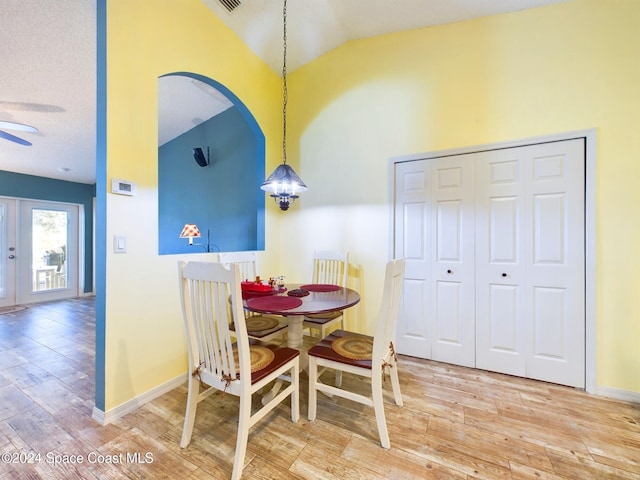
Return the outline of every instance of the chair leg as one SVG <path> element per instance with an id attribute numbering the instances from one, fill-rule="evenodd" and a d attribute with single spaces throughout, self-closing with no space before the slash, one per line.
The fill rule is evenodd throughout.
<path id="1" fill-rule="evenodd" d="M 340 388 L 342 384 L 342 376 L 343 372 L 340 370 L 336 370 L 335 381 L 335 387 Z M 340 321 L 339 328 L 339 329 L 344 330 L 344 317 L 342 317 Z"/>
<path id="2" fill-rule="evenodd" d="M 297 357 L 294 362 L 291 374 L 291 380 L 293 388 L 293 391 L 291 395 L 291 408 L 292 422 L 296 424 L 300 417 L 299 400 L 299 357 Z"/>
<path id="3" fill-rule="evenodd" d="M 317 361 L 315 357 L 309 356 L 308 374 L 309 378 L 308 413 L 308 417 L 309 421 L 315 421 L 316 417 L 317 407 L 317 393 L 316 386 L 318 378 L 318 374 Z"/>
<path id="4" fill-rule="evenodd" d="M 241 478 L 243 469 L 247 446 L 249 432 L 251 411 L 251 394 L 247 393 L 243 393 L 240 397 L 239 419 L 237 439 L 234 459 L 233 470 L 231 478 L 233 480 L 238 480 Z"/>
<path id="5" fill-rule="evenodd" d="M 186 410 L 182 436 L 180 444 L 181 449 L 188 446 L 190 442 L 194 425 L 198 401 L 199 389 L 199 382 L 194 379 L 191 375 L 188 382 L 188 392 Z"/>
<path id="6" fill-rule="evenodd" d="M 403 406 L 403 401 L 401 393 L 398 372 L 397 363 L 393 362 L 391 366 L 389 367 L 391 380 L 392 384 L 392 388 L 396 405 Z"/>
<path id="7" fill-rule="evenodd" d="M 390 448 L 390 443 L 384 410 L 381 375 L 373 373 L 371 382 L 372 390 L 372 397 L 376 420 L 381 444 L 383 448 L 388 449 Z"/>

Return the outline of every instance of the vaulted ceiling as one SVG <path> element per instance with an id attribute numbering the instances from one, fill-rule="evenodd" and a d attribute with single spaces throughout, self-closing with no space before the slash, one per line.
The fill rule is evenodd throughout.
<path id="1" fill-rule="evenodd" d="M 85 183 L 95 183 L 96 110 L 96 4 L 86 0 L 57 0 L 53 2 L 38 0 L 2 0 L 0 20 L 0 60 L 2 67 L 0 78 L 0 122 L 13 122 L 35 126 L 37 133 L 0 129 L 29 141 L 33 145 L 25 146 L 0 137 L 0 170 L 4 170 Z M 536 7 L 568 0 L 290 0 L 287 9 L 287 61 L 289 72 L 350 40 L 399 31 Z M 282 71 L 282 2 L 275 0 L 201 0 L 277 73 Z M 193 123 L 181 126 L 164 122 L 159 138 L 168 138 L 176 132 L 193 127 Z M 203 120 L 211 116 L 211 109 L 206 109 L 200 116 Z M 230 11 L 224 4 L 240 4 Z M 167 104 L 162 109 L 169 112 L 174 106 Z"/>

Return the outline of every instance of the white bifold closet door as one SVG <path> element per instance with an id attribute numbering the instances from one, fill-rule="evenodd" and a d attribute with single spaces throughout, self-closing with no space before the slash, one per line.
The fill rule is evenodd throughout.
<path id="1" fill-rule="evenodd" d="M 431 206 L 428 221 L 431 226 L 432 245 L 429 266 L 432 282 L 430 305 L 428 312 L 431 325 L 432 351 L 433 358 L 444 362 L 473 367 L 475 363 L 475 326 L 474 237 L 474 211 L 475 191 L 474 162 L 463 156 L 437 159 L 428 162 L 431 172 Z"/>
<path id="2" fill-rule="evenodd" d="M 476 225 L 476 294 L 477 350 L 476 366 L 480 368 L 584 388 L 585 355 L 584 140 L 573 140 L 479 153 L 476 157 L 477 186 Z"/>
<path id="3" fill-rule="evenodd" d="M 395 167 L 395 255 L 407 259 L 404 302 L 397 333 L 397 351 L 409 355 L 584 388 L 585 349 L 584 180 L 584 139 L 571 140 L 399 163 Z"/>

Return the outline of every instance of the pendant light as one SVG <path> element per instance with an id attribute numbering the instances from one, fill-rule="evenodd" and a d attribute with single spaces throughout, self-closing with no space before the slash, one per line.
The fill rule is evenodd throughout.
<path id="1" fill-rule="evenodd" d="M 302 180 L 286 162 L 286 113 L 288 98 L 286 73 L 287 73 L 286 55 L 287 53 L 287 0 L 284 0 L 283 7 L 283 67 L 282 71 L 283 81 L 283 163 L 277 167 L 273 173 L 264 181 L 260 188 L 265 191 L 270 192 L 272 197 L 281 210 L 286 211 L 295 201 L 299 197 L 298 193 L 306 191 L 307 187 Z"/>

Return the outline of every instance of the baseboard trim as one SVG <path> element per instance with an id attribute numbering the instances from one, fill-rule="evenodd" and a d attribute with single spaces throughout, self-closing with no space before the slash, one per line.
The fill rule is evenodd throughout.
<path id="1" fill-rule="evenodd" d="M 640 393 L 636 392 L 618 389 L 610 387 L 598 387 L 596 393 L 598 395 L 609 398 L 630 402 L 636 403 L 640 403 Z"/>
<path id="2" fill-rule="evenodd" d="M 92 418 L 102 425 L 106 425 L 141 407 L 145 404 L 166 393 L 178 387 L 186 382 L 188 378 L 186 373 L 178 376 L 114 408 L 106 412 L 94 407 L 92 415 Z"/>

